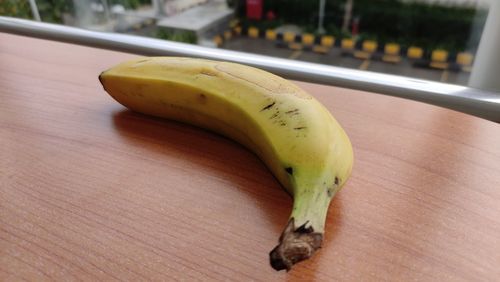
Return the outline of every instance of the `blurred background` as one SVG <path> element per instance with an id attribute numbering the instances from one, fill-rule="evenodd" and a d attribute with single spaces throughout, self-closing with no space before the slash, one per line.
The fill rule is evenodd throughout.
<path id="1" fill-rule="evenodd" d="M 247 52 L 356 69 L 393 74 L 463 85 L 467 85 L 488 14 L 492 0 L 270 0 L 0 0 L 0 15 L 42 21 L 100 31 L 124 33 L 201 45 L 211 47 Z"/>

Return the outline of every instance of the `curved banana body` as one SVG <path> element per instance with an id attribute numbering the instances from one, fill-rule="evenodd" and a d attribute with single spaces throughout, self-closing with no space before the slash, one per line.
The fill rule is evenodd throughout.
<path id="1" fill-rule="evenodd" d="M 124 62 L 102 73 L 99 78 L 105 89 L 114 99 L 129 109 L 146 114 L 196 125 L 219 133 L 235 140 L 253 151 L 267 166 L 279 181 L 295 199 L 289 222 L 280 239 L 280 243 L 270 254 L 271 264 L 276 269 L 290 269 L 293 264 L 309 257 L 320 247 L 329 203 L 348 178 L 352 169 L 353 155 L 351 144 L 345 132 L 328 111 L 316 100 L 297 86 L 282 78 L 258 69 L 238 64 L 198 59 L 173 57 L 150 57 Z"/>

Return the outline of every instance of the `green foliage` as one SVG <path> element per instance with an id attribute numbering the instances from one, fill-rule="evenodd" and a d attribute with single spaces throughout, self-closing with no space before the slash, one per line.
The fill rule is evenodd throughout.
<path id="1" fill-rule="evenodd" d="M 161 39 L 186 43 L 195 44 L 197 43 L 197 37 L 195 33 L 194 32 L 184 31 L 175 31 L 167 29 L 161 28 L 160 28 L 154 33 L 154 37 Z"/>
<path id="2" fill-rule="evenodd" d="M 352 38 L 351 32 L 349 31 L 342 30 L 340 27 L 332 23 L 330 23 L 326 25 L 325 28 L 327 34 L 332 35 L 336 38 Z"/>
<path id="3" fill-rule="evenodd" d="M 292 24 L 307 27 L 316 27 L 318 23 L 319 1 L 291 0 L 265 0 L 263 10 L 265 19 L 265 14 L 269 11 L 273 11 L 276 16 L 275 22 L 278 22 L 284 24 Z M 338 0 L 326 0 L 325 9 L 325 24 L 333 23 L 340 24 L 342 20 L 337 16 L 340 14 L 341 8 Z M 241 19 L 245 19 L 246 13 L 246 8 L 245 1 L 239 0 L 242 2 L 238 7 L 236 13 Z M 262 25 L 265 20 L 253 22 L 253 25 L 258 26 Z"/>
<path id="4" fill-rule="evenodd" d="M 42 22 L 63 23 L 63 13 L 73 13 L 73 0 L 37 0 L 37 4 Z"/>
<path id="5" fill-rule="evenodd" d="M 28 0 L 0 0 L 0 15 L 3 16 L 7 16 L 21 18 L 32 19 L 32 14 L 30 6 Z"/>
<path id="6" fill-rule="evenodd" d="M 109 1 L 110 5 L 121 4 L 124 8 L 129 9 L 136 9 L 142 5 L 149 5 L 151 4 L 151 0 L 111 0 Z"/>
<path id="7" fill-rule="evenodd" d="M 73 0 L 36 0 L 40 16 L 42 21 L 56 23 L 63 23 L 63 14 L 66 13 L 73 14 L 74 11 Z M 10 16 L 14 17 L 32 19 L 32 14 L 30 5 L 28 0 L 0 0 L 0 15 L 5 16 Z M 112 5 L 117 4 L 121 4 L 127 9 L 135 9 L 143 5 L 150 5 L 152 0 L 112 0 L 108 2 Z"/>
<path id="8" fill-rule="evenodd" d="M 479 41 L 470 43 L 472 27 L 478 12 L 475 8 L 459 6 L 445 6 L 434 4 L 429 4 L 418 2 L 402 2 L 398 0 L 380 0 L 375 4 L 369 0 L 355 0 L 353 11 L 353 16 L 359 17 L 360 21 L 359 31 L 368 34 L 376 34 L 379 40 L 383 42 L 393 41 L 405 45 L 418 45 L 428 49 L 432 49 L 442 47 L 453 51 L 465 49 L 468 44 L 477 45 Z M 483 24 L 485 19 L 485 14 L 478 14 L 483 17 Z"/>
<path id="9" fill-rule="evenodd" d="M 382 44 L 388 42 L 397 42 L 405 46 L 415 44 L 426 49 L 431 49 L 445 46 L 448 50 L 453 51 L 476 48 L 479 42 L 480 35 L 486 19 L 487 11 L 479 10 L 473 7 L 432 4 L 416 1 L 386 0 L 354 0 L 352 18 L 359 18 L 359 30 L 361 38 L 375 38 Z M 298 25 L 309 32 L 317 26 L 319 9 L 319 1 L 289 0 L 265 0 L 264 5 L 264 14 L 272 9 L 276 16 L 274 23 L 293 24 Z M 344 37 L 350 37 L 350 34 L 340 30 L 343 21 L 345 0 L 326 0 L 324 24 L 327 33 L 339 38 Z M 245 5 L 240 5 L 237 13 L 243 20 L 246 14 Z M 263 27 L 266 20 L 251 23 L 258 27 Z"/>
<path id="10" fill-rule="evenodd" d="M 227 3 L 228 7 L 233 8 L 235 8 L 237 4 L 238 0 L 226 0 L 226 5 Z"/>
<path id="11" fill-rule="evenodd" d="M 240 24 L 245 27 L 253 26 L 259 28 L 260 30 L 273 29 L 285 24 L 283 20 L 281 19 L 268 20 L 262 21 L 250 20 L 246 18 L 242 18 L 240 21 Z"/>
<path id="12" fill-rule="evenodd" d="M 37 0 L 36 2 L 41 19 L 41 20 L 45 22 L 62 23 L 62 14 L 66 12 L 71 12 L 73 8 L 72 1 L 70 0 Z M 0 15 L 16 17 L 21 18 L 32 19 L 33 17 L 30 5 L 28 0 L 0 0 Z"/>

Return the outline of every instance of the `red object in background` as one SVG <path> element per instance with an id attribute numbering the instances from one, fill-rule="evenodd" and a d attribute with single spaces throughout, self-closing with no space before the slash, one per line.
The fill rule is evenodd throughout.
<path id="1" fill-rule="evenodd" d="M 246 3 L 247 18 L 250 19 L 255 19 L 259 20 L 262 18 L 263 8 L 263 0 L 247 0 Z"/>
<path id="2" fill-rule="evenodd" d="M 266 19 L 269 20 L 274 20 L 276 16 L 275 17 L 275 13 L 271 10 L 269 10 L 266 14 Z"/>
<path id="3" fill-rule="evenodd" d="M 360 20 L 357 16 L 356 19 L 355 17 L 352 23 L 352 27 L 351 34 L 353 37 L 357 35 L 358 35 L 359 31 L 359 24 Z"/>

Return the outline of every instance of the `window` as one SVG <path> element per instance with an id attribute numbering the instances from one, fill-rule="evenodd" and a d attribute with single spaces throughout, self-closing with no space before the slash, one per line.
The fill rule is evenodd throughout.
<path id="1" fill-rule="evenodd" d="M 95 30 L 130 34 L 201 45 L 216 48 L 254 53 L 289 59 L 397 75 L 462 85 L 468 84 L 481 37 L 492 0 L 324 0 L 312 1 L 290 0 L 100 0 L 81 1 L 61 0 L 0 0 L 0 15 L 32 19 Z"/>

